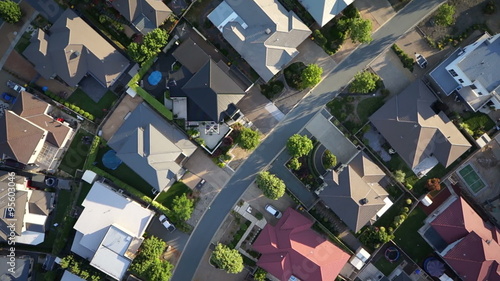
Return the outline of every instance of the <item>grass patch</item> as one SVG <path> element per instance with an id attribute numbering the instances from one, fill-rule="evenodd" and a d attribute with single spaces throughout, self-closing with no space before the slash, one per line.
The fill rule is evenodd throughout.
<path id="1" fill-rule="evenodd" d="M 428 191 L 425 187 L 425 185 L 428 179 L 435 178 L 439 178 L 443 177 L 446 173 L 447 170 L 445 168 L 442 164 L 437 164 L 432 170 L 427 173 L 427 175 L 419 179 L 414 175 L 412 173 L 411 176 L 406 178 L 405 181 L 413 185 L 413 187 L 412 191 L 417 197 L 424 194 L 428 192 Z"/>
<path id="2" fill-rule="evenodd" d="M 108 146 L 99 149 L 96 159 L 96 166 L 104 171 L 109 174 L 117 178 L 131 186 L 151 198 L 153 195 L 152 191 L 153 187 L 148 183 L 134 171 L 130 168 L 123 162 L 116 170 L 111 170 L 105 167 L 102 163 L 102 158 L 105 153 L 112 149 Z"/>
<path id="3" fill-rule="evenodd" d="M 377 262 L 374 263 L 375 267 L 381 271 L 384 275 L 389 276 L 392 271 L 401 263 L 397 261 L 395 262 L 391 262 L 389 261 L 382 255 Z"/>
<path id="4" fill-rule="evenodd" d="M 173 201 L 176 196 L 180 196 L 183 194 L 189 195 L 191 193 L 191 189 L 186 185 L 182 182 L 175 182 L 167 191 L 160 193 L 160 194 L 155 201 L 159 202 L 160 203 L 165 206 L 172 206 Z"/>
<path id="5" fill-rule="evenodd" d="M 104 96 L 100 99 L 98 103 L 94 102 L 84 91 L 79 88 L 73 92 L 67 100 L 67 102 L 71 103 L 75 105 L 88 112 L 97 118 L 102 119 L 118 98 L 114 93 L 110 91 L 106 92 Z"/>
<path id="6" fill-rule="evenodd" d="M 403 207 L 408 206 L 405 201 L 407 200 L 404 198 L 400 198 L 398 201 L 394 202 L 394 204 L 376 221 L 374 225 L 379 227 L 383 226 L 387 228 L 392 225 L 393 221 L 394 221 L 394 217 L 400 214 Z"/>
<path id="7" fill-rule="evenodd" d="M 488 115 L 487 115 L 483 113 L 477 112 L 475 113 L 469 113 L 463 117 L 463 119 L 462 123 L 464 123 L 468 129 L 472 131 L 474 136 L 474 137 L 478 137 L 486 132 L 487 132 L 492 129 L 495 125 L 495 124 Z"/>
<path id="8" fill-rule="evenodd" d="M 92 186 L 92 185 L 86 182 L 82 181 L 82 183 L 78 199 L 77 200 L 77 206 L 83 205 L 82 204 L 84 200 L 88 194 Z"/>
<path id="9" fill-rule="evenodd" d="M 381 97 L 375 97 L 367 98 L 362 100 L 358 103 L 356 111 L 359 118 L 363 124 L 368 121 L 369 116 L 376 112 L 379 108 L 383 106 L 384 102 L 384 97 L 379 96 Z"/>
<path id="10" fill-rule="evenodd" d="M 405 221 L 395 233 L 395 238 L 394 240 L 399 247 L 418 264 L 422 267 L 422 262 L 430 255 L 434 252 L 432 249 L 417 231 L 424 224 L 423 222 L 427 216 L 420 208 L 416 208 L 410 213 L 408 217 Z"/>
<path id="11" fill-rule="evenodd" d="M 88 154 L 91 145 L 84 144 L 81 139 L 85 136 L 93 137 L 93 135 L 83 130 L 79 130 L 74 137 L 60 164 L 59 169 L 62 170 L 71 175 L 74 175 L 77 169 L 82 169 Z"/>
<path id="12" fill-rule="evenodd" d="M 32 34 L 28 33 L 30 32 L 25 32 L 20 38 L 15 47 L 15 49 L 19 54 L 23 53 L 26 48 L 30 45 L 30 41 Z"/>

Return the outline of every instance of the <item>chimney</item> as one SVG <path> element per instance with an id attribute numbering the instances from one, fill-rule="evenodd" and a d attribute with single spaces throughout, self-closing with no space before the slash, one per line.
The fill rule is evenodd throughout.
<path id="1" fill-rule="evenodd" d="M 266 28 L 265 33 L 269 35 L 271 32 L 272 31 L 268 28 Z"/>

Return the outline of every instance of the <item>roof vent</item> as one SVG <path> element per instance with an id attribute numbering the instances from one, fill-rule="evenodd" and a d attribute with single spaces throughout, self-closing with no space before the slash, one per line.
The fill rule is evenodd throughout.
<path id="1" fill-rule="evenodd" d="M 268 28 L 266 28 L 265 32 L 266 34 L 270 34 L 271 32 L 272 31 Z"/>
<path id="2" fill-rule="evenodd" d="M 359 202 L 361 205 L 364 205 L 368 203 L 368 199 L 366 198 L 361 199 Z"/>

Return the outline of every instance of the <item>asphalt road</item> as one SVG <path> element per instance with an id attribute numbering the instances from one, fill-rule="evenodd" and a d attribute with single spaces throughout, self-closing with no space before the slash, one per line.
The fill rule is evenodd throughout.
<path id="1" fill-rule="evenodd" d="M 348 83 L 356 73 L 364 69 L 374 59 L 393 44 L 396 40 L 414 26 L 445 1 L 441 0 L 413 0 L 393 18 L 373 34 L 373 41 L 368 45 L 363 45 L 357 49 L 339 65 L 291 111 L 265 140 L 240 167 L 216 198 L 201 220 L 192 234 L 175 269 L 172 281 L 181 281 L 192 280 L 198 266 L 214 235 L 229 212 L 247 188 L 254 180 L 257 173 L 263 170 L 268 166 L 284 147 L 287 139 L 302 128 L 324 105 L 338 94 L 339 89 Z"/>

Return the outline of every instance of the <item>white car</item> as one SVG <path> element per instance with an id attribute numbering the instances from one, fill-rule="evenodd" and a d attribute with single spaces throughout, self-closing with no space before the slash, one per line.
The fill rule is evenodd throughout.
<path id="1" fill-rule="evenodd" d="M 174 232 L 172 231 L 176 230 L 175 226 L 170 222 L 169 221 L 165 215 L 161 215 L 159 218 L 159 220 L 165 227 L 166 228 L 171 232 Z"/>
<path id="2" fill-rule="evenodd" d="M 14 82 L 9 80 L 8 82 L 7 80 L 7 86 L 17 92 L 20 93 L 23 91 L 26 91 L 26 88 Z"/>
<path id="3" fill-rule="evenodd" d="M 415 52 L 416 61 L 419 66 L 423 69 L 424 68 L 426 68 L 428 63 L 426 59 L 423 55 L 416 53 Z"/>
<path id="4" fill-rule="evenodd" d="M 280 218 L 282 217 L 282 213 L 273 206 L 269 204 L 265 206 L 265 210 L 269 213 L 275 217 L 279 219 Z"/>

